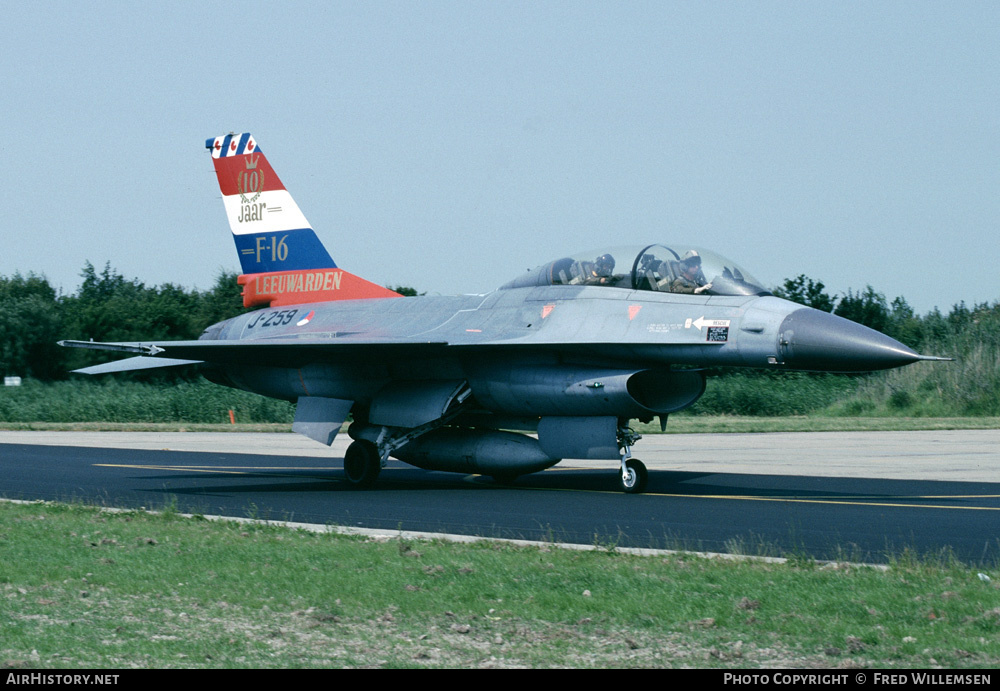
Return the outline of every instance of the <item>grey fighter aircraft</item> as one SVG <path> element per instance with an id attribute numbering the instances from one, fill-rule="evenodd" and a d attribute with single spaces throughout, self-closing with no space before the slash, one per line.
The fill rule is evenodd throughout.
<path id="1" fill-rule="evenodd" d="M 639 436 L 628 427 L 629 420 L 652 421 L 693 405 L 706 389 L 703 368 L 723 366 L 839 372 L 872 371 L 931 359 L 878 332 L 839 317 L 774 297 L 750 274 L 726 258 L 692 245 L 666 243 L 616 248 L 559 258 L 528 272 L 485 295 L 401 297 L 337 267 L 249 133 L 207 140 L 241 263 L 244 305 L 263 308 L 208 327 L 197 341 L 114 343 L 62 341 L 62 345 L 133 353 L 136 357 L 77 370 L 90 374 L 194 364 L 213 382 L 297 403 L 293 430 L 329 446 L 349 415 L 351 443 L 343 459 L 347 481 L 359 487 L 371 487 L 390 456 L 425 469 L 484 474 L 503 482 L 550 467 L 563 459 L 607 459 L 618 464 L 621 488 L 630 493 L 643 492 L 648 471 L 631 453 Z"/>

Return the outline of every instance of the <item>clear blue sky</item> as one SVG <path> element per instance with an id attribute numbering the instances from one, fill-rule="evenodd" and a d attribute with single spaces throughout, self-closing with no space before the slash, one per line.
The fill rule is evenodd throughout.
<path id="1" fill-rule="evenodd" d="M 1000 300 L 1000 114 L 1000 2 L 462 2 L 4 2 L 0 36 L 3 130 L 0 136 L 0 274 L 39 272 L 67 292 L 75 291 L 85 260 L 145 281 L 208 288 L 220 269 L 239 270 L 205 138 L 250 130 L 340 266 L 379 283 L 405 284 L 436 293 L 486 292 L 530 267 L 563 255 L 603 246 L 662 241 L 700 244 L 732 257 L 769 286 L 803 272 L 839 294 L 871 284 L 890 299 L 902 294 L 921 314 L 936 306 Z"/>

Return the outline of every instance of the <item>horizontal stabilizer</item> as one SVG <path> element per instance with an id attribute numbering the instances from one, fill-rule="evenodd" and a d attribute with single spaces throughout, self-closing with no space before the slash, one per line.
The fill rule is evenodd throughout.
<path id="1" fill-rule="evenodd" d="M 439 353 L 448 343 L 407 340 L 369 339 L 359 340 L 325 338 L 317 341 L 304 341 L 300 339 L 280 339 L 237 342 L 201 340 L 187 341 L 166 341 L 156 344 L 74 341 L 59 341 L 62 346 L 121 352 L 140 352 L 157 356 L 131 358 L 119 362 L 147 361 L 166 364 L 139 365 L 136 369 L 198 363 L 299 367 L 314 362 L 330 361 L 381 362 L 384 358 L 419 357 Z M 83 368 L 83 373 L 100 373 L 91 368 Z M 93 366 L 98 369 L 106 365 Z"/>
<path id="2" fill-rule="evenodd" d="M 169 367 L 202 363 L 203 361 L 171 358 L 160 358 L 144 356 L 140 356 L 78 369 L 72 372 L 91 375 Z"/>
<path id="3" fill-rule="evenodd" d="M 163 350 L 152 344 L 132 343 L 106 342 L 67 340 L 60 340 L 57 344 L 64 347 L 120 352 L 129 353 L 140 353 L 145 355 L 154 356 Z"/>

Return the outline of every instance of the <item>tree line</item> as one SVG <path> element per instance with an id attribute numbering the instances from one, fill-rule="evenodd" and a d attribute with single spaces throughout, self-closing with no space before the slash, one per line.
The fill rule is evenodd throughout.
<path id="1" fill-rule="evenodd" d="M 106 341 L 135 341 L 196 339 L 208 325 L 237 315 L 244 311 L 235 273 L 221 272 L 212 287 L 205 291 L 191 290 L 172 284 L 149 287 L 137 279 L 127 279 L 108 265 L 99 272 L 88 262 L 81 273 L 82 283 L 75 293 L 68 295 L 58 294 L 45 277 L 32 273 L 0 277 L 0 369 L 6 377 L 13 375 L 47 381 L 66 379 L 70 370 L 103 360 L 116 359 L 121 355 L 58 347 L 57 341 L 64 339 Z"/>
<path id="2" fill-rule="evenodd" d="M 830 295 L 821 281 L 815 281 L 801 274 L 794 278 L 786 279 L 781 286 L 773 290 L 774 295 L 846 318 L 886 334 L 919 352 L 926 349 L 955 347 L 964 348 L 974 343 L 997 345 L 1000 331 L 1000 302 L 991 304 L 983 303 L 968 307 L 964 301 L 954 305 L 946 315 L 937 308 L 922 316 L 918 315 L 903 297 L 897 297 L 890 302 L 869 284 L 863 291 L 849 290 L 844 296 Z"/>

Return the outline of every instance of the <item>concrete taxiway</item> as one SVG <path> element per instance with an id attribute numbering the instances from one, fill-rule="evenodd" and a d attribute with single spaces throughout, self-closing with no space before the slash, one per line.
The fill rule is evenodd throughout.
<path id="1" fill-rule="evenodd" d="M 734 434 L 648 434 L 633 448 L 633 454 L 644 461 L 650 470 L 796 475 L 1000 483 L 1000 430 L 942 430 L 934 431 L 866 432 L 811 432 Z M 295 434 L 247 433 L 0 431 L 0 443 L 105 448 L 274 455 L 342 459 L 350 439 L 341 433 L 330 448 Z M 615 462 L 568 460 L 559 465 L 592 468 L 612 468 Z"/>

